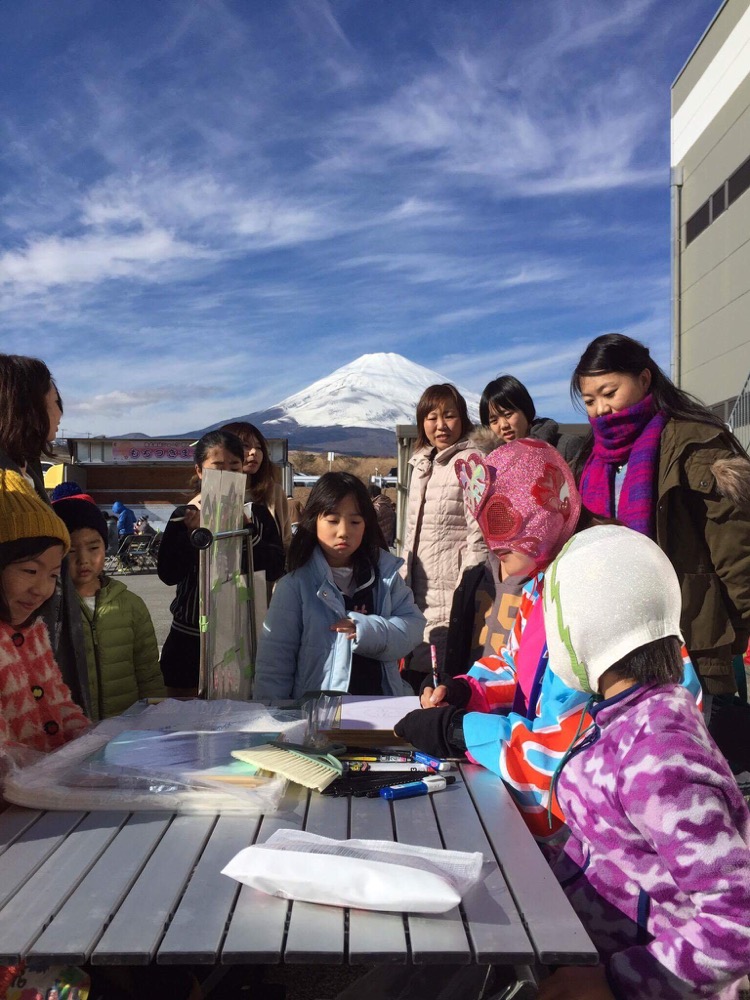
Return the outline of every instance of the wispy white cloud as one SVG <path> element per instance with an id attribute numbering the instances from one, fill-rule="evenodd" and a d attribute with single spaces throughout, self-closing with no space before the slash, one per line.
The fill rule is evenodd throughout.
<path id="1" fill-rule="evenodd" d="M 459 354 L 446 354 L 439 359 L 440 370 L 449 371 L 455 377 L 479 392 L 489 380 L 504 372 L 511 372 L 521 379 L 530 379 L 536 373 L 545 372 L 554 373 L 558 378 L 560 370 L 572 370 L 589 338 L 581 338 L 571 341 L 565 340 L 556 344 L 534 340 L 524 341 L 520 338 L 508 339 L 499 331 L 494 345 L 469 357 Z"/>
<path id="2" fill-rule="evenodd" d="M 176 171 L 165 164 L 156 163 L 147 171 L 140 171 L 125 177 L 119 176 L 93 188 L 82 206 L 84 221 L 101 226 L 127 226 L 157 222 L 177 228 L 197 239 L 208 240 L 236 253 L 304 243 L 314 239 L 325 239 L 349 227 L 350 223 L 340 218 L 340 210 L 333 196 L 296 195 L 271 187 L 263 193 L 244 191 L 235 183 L 204 170 L 195 172 Z"/>
<path id="3" fill-rule="evenodd" d="M 147 390 L 133 390 L 127 391 L 115 390 L 95 395 L 89 399 L 73 403 L 66 407 L 66 412 L 73 416 L 88 416 L 118 418 L 124 415 L 140 415 L 139 410 L 157 403 L 173 402 L 188 395 L 198 394 L 209 397 L 217 395 L 216 387 L 185 385 L 180 395 L 174 387 L 166 386 L 161 389 Z"/>
<path id="4" fill-rule="evenodd" d="M 318 166 L 337 171 L 353 170 L 378 172 L 385 161 L 392 170 L 418 163 L 428 179 L 452 174 L 479 182 L 497 195 L 543 196 L 653 185 L 664 181 L 664 168 L 643 149 L 660 121 L 660 110 L 649 98 L 649 79 L 643 68 L 624 68 L 613 60 L 601 62 L 596 73 L 583 80 L 580 68 L 570 64 L 586 50 L 600 57 L 599 47 L 641 26 L 651 2 L 623 3 L 614 14 L 608 4 L 552 5 L 549 29 L 521 47 L 498 31 L 457 50 L 442 45 L 438 65 L 429 62 L 385 99 L 340 115 L 338 140 Z"/>
<path id="5" fill-rule="evenodd" d="M 356 268 L 377 269 L 387 273 L 398 273 L 408 282 L 418 284 L 450 284 L 453 289 L 482 289 L 486 291 L 494 291 L 543 282 L 557 281 L 566 274 L 565 265 L 549 260 L 534 261 L 531 254 L 520 261 L 517 255 L 496 258 L 486 257 L 474 259 L 466 255 L 417 252 L 392 252 L 354 257 L 345 263 L 345 267 Z"/>
<path id="6" fill-rule="evenodd" d="M 551 5 L 547 10 L 550 29 L 544 38 L 524 52 L 524 60 L 535 75 L 546 71 L 550 60 L 557 60 L 564 56 L 589 53 L 601 58 L 600 46 L 606 43 L 609 48 L 618 38 L 643 37 L 644 27 L 653 25 L 652 13 L 659 0 L 624 0 L 616 5 L 589 2 L 585 0 L 568 0 L 565 4 Z"/>
<path id="7" fill-rule="evenodd" d="M 333 42 L 337 45 L 343 46 L 348 52 L 352 52 L 353 48 L 335 15 L 331 3 L 326 0 L 298 0 L 292 6 L 292 12 L 303 31 L 316 44 Z"/>
<path id="8" fill-rule="evenodd" d="M 45 287 L 136 276 L 145 281 L 157 280 L 164 267 L 177 260 L 193 260 L 207 257 L 206 253 L 181 241 L 162 229 L 153 229 L 145 232 L 117 235 L 88 234 L 80 238 L 44 237 L 33 241 L 22 250 L 8 251 L 0 257 L 0 283 L 35 291 Z"/>

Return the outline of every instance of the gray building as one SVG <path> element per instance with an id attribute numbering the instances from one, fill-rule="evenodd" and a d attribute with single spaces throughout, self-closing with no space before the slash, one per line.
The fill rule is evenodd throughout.
<path id="1" fill-rule="evenodd" d="M 725 419 L 730 420 L 746 447 L 750 438 L 750 360 L 750 0 L 725 0 L 671 87 L 671 128 L 673 275 L 673 378 L 678 385 L 699 397 Z M 738 396 L 742 400 L 733 413 Z"/>

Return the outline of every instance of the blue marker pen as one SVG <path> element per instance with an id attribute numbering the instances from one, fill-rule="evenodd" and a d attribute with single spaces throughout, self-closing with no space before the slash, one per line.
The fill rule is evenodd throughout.
<path id="1" fill-rule="evenodd" d="M 413 755 L 414 761 L 440 771 L 453 770 L 454 768 L 453 764 L 419 751 L 415 751 Z"/>
<path id="2" fill-rule="evenodd" d="M 422 780 L 380 789 L 380 797 L 391 800 L 413 797 L 436 792 L 442 790 L 449 784 L 454 783 L 456 779 L 452 776 L 446 777 L 435 775 L 426 775 Z"/>

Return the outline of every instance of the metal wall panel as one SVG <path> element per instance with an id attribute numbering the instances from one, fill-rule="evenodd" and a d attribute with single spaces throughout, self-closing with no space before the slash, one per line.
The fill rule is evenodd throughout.
<path id="1" fill-rule="evenodd" d="M 673 233 L 680 250 L 675 277 L 679 299 L 677 327 L 680 385 L 711 405 L 738 394 L 750 370 L 750 328 L 747 319 L 750 302 L 750 191 L 744 193 L 709 225 L 687 248 L 684 244 L 684 224 L 750 155 L 750 75 L 742 82 L 685 154 L 680 165 L 681 233 Z M 673 116 L 710 68 L 709 77 L 718 67 L 712 61 L 750 7 L 750 0 L 726 0 L 671 89 Z"/>
<path id="2" fill-rule="evenodd" d="M 706 30 L 675 80 L 672 87 L 672 116 L 677 112 L 696 84 L 729 36 L 748 7 L 748 0 L 726 0 Z"/>

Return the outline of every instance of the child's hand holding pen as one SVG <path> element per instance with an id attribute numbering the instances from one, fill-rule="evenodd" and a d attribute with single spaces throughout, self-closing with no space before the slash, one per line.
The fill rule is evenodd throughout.
<path id="1" fill-rule="evenodd" d="M 447 686 L 439 683 L 434 688 L 428 685 L 423 687 L 420 693 L 420 701 L 422 708 L 431 708 L 440 707 L 449 704 L 447 700 Z"/>
<path id="2" fill-rule="evenodd" d="M 423 683 L 420 692 L 420 703 L 422 708 L 435 708 L 447 706 L 451 706 L 461 709 L 465 709 L 471 700 L 472 689 L 469 681 L 462 677 L 447 677 L 435 687 L 430 686 L 432 679 L 428 676 Z"/>
<path id="3" fill-rule="evenodd" d="M 447 704 L 446 698 L 447 688 L 439 682 L 436 646 L 432 643 L 430 647 L 431 661 L 431 674 L 432 686 L 430 687 L 427 681 L 423 684 L 420 693 L 420 703 L 423 708 L 432 708 Z"/>

